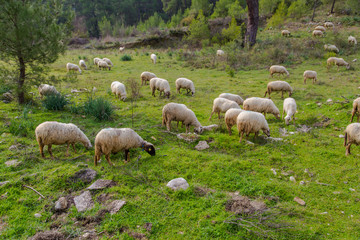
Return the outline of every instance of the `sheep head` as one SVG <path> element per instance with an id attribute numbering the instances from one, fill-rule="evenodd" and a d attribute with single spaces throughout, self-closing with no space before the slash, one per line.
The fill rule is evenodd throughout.
<path id="1" fill-rule="evenodd" d="M 348 62 L 346 65 L 346 69 L 350 70 L 348 69 L 350 69 L 350 64 Z"/>
<path id="2" fill-rule="evenodd" d="M 263 132 L 268 136 L 266 137 L 270 137 L 270 130 L 268 129 L 263 129 Z"/>
<path id="3" fill-rule="evenodd" d="M 288 125 L 291 119 L 291 117 L 290 116 L 286 116 L 285 118 L 285 122 L 287 126 Z"/>
<path id="4" fill-rule="evenodd" d="M 165 98 L 166 96 L 169 100 L 170 94 L 170 92 L 166 92 L 165 94 Z"/>
<path id="5" fill-rule="evenodd" d="M 145 141 L 142 146 L 142 150 L 143 149 L 147 152 L 152 156 L 155 156 L 155 149 L 153 145 L 153 144 L 150 143 Z"/>
<path id="6" fill-rule="evenodd" d="M 196 134 L 201 134 L 204 130 L 202 126 L 201 126 L 197 128 L 195 126 L 194 131 Z"/>

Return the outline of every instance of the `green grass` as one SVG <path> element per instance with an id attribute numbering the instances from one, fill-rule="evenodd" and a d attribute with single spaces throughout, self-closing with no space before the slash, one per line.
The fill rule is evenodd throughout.
<path id="1" fill-rule="evenodd" d="M 273 233 L 273 239 L 358 239 L 360 235 L 359 219 L 360 209 L 358 202 L 360 198 L 359 191 L 358 159 L 360 155 L 360 148 L 353 146 L 351 156 L 346 157 L 342 138 L 338 137 L 349 123 L 353 99 L 357 97 L 360 75 L 358 62 L 350 62 L 354 58 L 360 58 L 360 54 L 340 56 L 351 63 L 355 70 L 347 71 L 342 67 L 338 73 L 334 67 L 328 72 L 324 64 L 325 59 L 309 59 L 301 64 L 288 66 L 290 77 L 286 79 L 294 88 L 294 97 L 298 103 L 297 126 L 306 125 L 314 128 L 308 133 L 298 133 L 293 125 L 288 126 L 271 115 L 267 115 L 272 137 L 283 138 L 282 142 L 271 142 L 259 138 L 253 145 L 238 142 L 237 129 L 233 126 L 233 136 L 228 135 L 222 118 L 209 121 L 213 99 L 223 92 L 239 93 L 242 97 L 257 96 L 262 97 L 270 79 L 267 69 L 239 71 L 232 78 L 228 72 L 215 69 L 184 67 L 185 62 L 176 60 L 167 51 L 156 50 L 160 60 L 155 66 L 146 54 L 151 49 L 139 49 L 135 52 L 128 49 L 133 61 L 122 61 L 115 50 L 70 50 L 50 67 L 53 75 L 66 76 L 66 62 L 78 62 L 78 56 L 86 56 L 90 67 L 77 77 L 77 81 L 58 84 L 56 88 L 65 95 L 70 93 L 70 89 L 96 88 L 95 97 L 101 97 L 111 102 L 115 112 L 109 121 L 98 121 L 91 117 L 82 115 L 79 109 L 88 98 L 87 93 L 75 93 L 69 98 L 73 105 L 64 111 L 49 111 L 42 107 L 40 99 L 36 97 L 37 106 L 28 106 L 26 136 L 11 134 L 9 128 L 17 115 L 22 122 L 23 107 L 13 103 L 8 104 L 0 103 L 1 134 L 0 149 L 2 156 L 0 162 L 0 181 L 11 181 L 7 185 L 0 187 L 0 196 L 7 193 L 7 199 L 0 199 L 0 239 L 26 239 L 39 231 L 48 230 L 52 224 L 59 223 L 59 230 L 72 237 L 80 237 L 86 227 L 76 223 L 85 217 L 95 216 L 102 207 L 97 201 L 97 196 L 103 193 L 113 194 L 112 199 L 124 199 L 128 203 L 115 215 L 106 214 L 100 223 L 93 226 L 103 239 L 131 239 L 128 233 L 133 232 L 145 233 L 151 239 L 253 239 L 262 238 L 241 228 L 224 222 L 232 213 L 225 211 L 225 203 L 231 198 L 229 193 L 234 192 L 265 201 L 268 205 L 282 208 L 286 213 L 279 217 L 280 221 L 293 225 L 288 229 Z M 72 122 L 82 129 L 93 143 L 96 135 L 101 129 L 109 127 L 131 127 L 156 147 L 156 156 L 152 157 L 139 149 L 130 150 L 131 162 L 124 165 L 122 152 L 110 157 L 117 167 L 109 166 L 103 156 L 98 168 L 93 165 L 94 149 L 87 150 L 80 144 L 76 145 L 78 152 L 70 151 L 72 157 L 65 157 L 66 146 L 53 146 L 53 153 L 57 159 L 51 160 L 46 149 L 46 159 L 41 159 L 34 133 L 35 126 L 45 121 Z M 193 110 L 203 125 L 220 124 L 220 128 L 214 132 L 204 132 L 199 140 L 211 140 L 209 149 L 199 152 L 193 148 L 197 143 L 187 143 L 168 133 L 164 133 L 165 127 L 161 127 L 161 109 L 168 102 L 184 103 Z M 68 179 L 83 166 L 83 162 L 99 173 L 98 178 L 111 179 L 117 182 L 117 186 L 93 193 L 95 208 L 84 213 L 78 213 L 73 205 L 68 211 L 68 215 L 63 221 L 51 219 L 54 203 L 59 197 L 68 195 L 77 196 L 87 185 L 72 182 Z M 141 87 L 139 98 L 132 103 L 129 86 L 127 86 L 128 98 L 123 102 L 114 97 L 109 90 L 112 81 L 120 81 L 126 85 L 128 77 L 140 80 L 141 71 L 150 71 L 170 82 L 172 96 L 168 99 L 151 96 L 149 85 Z M 196 93 L 193 97 L 175 93 L 175 80 L 180 77 L 190 78 L 195 83 Z M 184 177 L 191 186 L 187 191 L 174 192 L 166 188 L 166 183 L 176 177 Z M 111 71 L 100 71 L 91 63 L 93 58 L 107 56 L 115 64 Z M 310 81 L 304 86 L 302 75 L 305 70 L 315 70 L 318 74 L 318 83 L 313 86 Z M 46 200 L 38 200 L 39 196 L 21 185 L 32 186 L 45 196 Z M 195 193 L 198 186 L 213 189 L 203 197 Z M 3 162 L 15 159 L 22 161 L 19 167 L 7 167 Z M 276 92 L 271 98 L 282 112 L 282 101 Z M 289 176 L 280 175 L 282 171 L 291 172 L 298 182 L 289 182 Z M 296 195 L 306 202 L 305 208 L 292 200 Z M 279 127 L 295 134 L 284 137 L 279 134 Z M 143 226 L 147 221 L 153 224 L 151 233 L 147 233 Z M 331 120 L 321 127 L 313 127 L 317 123 L 322 122 L 327 117 Z M 21 146 L 14 150 L 8 148 L 15 144 Z M 34 217 L 34 213 L 41 213 L 42 217 L 38 219 Z M 333 99 L 333 104 L 325 104 L 328 98 Z M 312 173 L 312 177 L 303 171 L 307 168 Z M 271 172 L 272 167 L 277 170 L 276 176 Z M 331 184 L 325 187 L 317 182 Z M 136 163 L 138 154 L 143 157 Z M 173 132 L 185 132 L 182 128 Z M 305 181 L 306 185 L 300 185 L 299 181 Z M 351 101 L 346 103 L 343 97 Z"/>

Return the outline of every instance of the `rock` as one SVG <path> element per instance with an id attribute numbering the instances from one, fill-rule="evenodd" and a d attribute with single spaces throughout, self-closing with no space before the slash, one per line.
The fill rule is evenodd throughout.
<path id="1" fill-rule="evenodd" d="M 88 168 L 86 169 L 82 169 L 75 173 L 73 177 L 71 177 L 71 180 L 76 181 L 81 181 L 85 183 L 89 183 L 93 181 L 95 178 L 97 174 L 98 173 L 94 170 Z"/>
<path id="2" fill-rule="evenodd" d="M 121 207 L 125 205 L 126 201 L 120 200 L 115 200 L 109 204 L 108 209 L 111 215 L 112 215 L 118 212 L 121 208 Z"/>
<path id="3" fill-rule="evenodd" d="M 287 131 L 285 128 L 279 128 L 279 132 L 281 136 L 288 136 Z"/>
<path id="4" fill-rule="evenodd" d="M 65 197 L 61 197 L 58 199 L 59 200 L 55 202 L 55 210 L 57 211 L 61 211 L 66 209 L 68 205 L 67 200 Z"/>
<path id="5" fill-rule="evenodd" d="M 40 218 L 41 216 L 41 214 L 40 213 L 36 213 L 33 215 L 37 218 Z"/>
<path id="6" fill-rule="evenodd" d="M 180 190 L 181 189 L 186 190 L 189 186 L 189 185 L 185 179 L 183 178 L 177 178 L 175 179 L 174 179 L 168 182 L 166 186 L 176 191 L 176 190 Z"/>
<path id="7" fill-rule="evenodd" d="M 198 140 L 199 136 L 197 134 L 193 133 L 186 134 L 182 133 L 178 134 L 177 133 L 177 138 L 180 139 L 184 140 L 188 142 L 194 142 Z"/>
<path id="8" fill-rule="evenodd" d="M 304 181 L 300 181 L 300 185 L 305 185 L 305 182 Z"/>
<path id="9" fill-rule="evenodd" d="M 351 191 L 357 191 L 355 189 L 351 188 L 348 189 Z"/>
<path id="10" fill-rule="evenodd" d="M 16 144 L 12 145 L 7 149 L 10 150 L 14 150 L 18 148 L 18 145 Z"/>
<path id="11" fill-rule="evenodd" d="M 258 212 L 262 212 L 266 210 L 267 208 L 265 203 L 260 201 L 253 201 L 248 198 L 249 197 L 243 196 L 234 196 L 232 199 L 228 200 L 225 206 L 225 210 L 233 212 L 237 214 L 252 214 Z"/>
<path id="12" fill-rule="evenodd" d="M 144 228 L 149 232 L 151 232 L 152 228 L 152 223 L 148 222 L 144 224 Z"/>
<path id="13" fill-rule="evenodd" d="M 76 197 L 74 197 L 74 202 L 76 207 L 78 211 L 78 212 L 82 212 L 92 208 L 94 205 L 94 204 L 91 197 L 90 191 L 85 191 L 80 195 Z"/>
<path id="14" fill-rule="evenodd" d="M 83 234 L 82 237 L 82 238 L 87 239 L 92 235 L 88 232 L 87 232 Z"/>
<path id="15" fill-rule="evenodd" d="M 250 141 L 246 140 L 246 144 L 250 145 L 254 145 L 254 143 Z"/>
<path id="16" fill-rule="evenodd" d="M 88 164 L 82 163 L 77 163 L 77 167 L 80 168 L 87 168 L 88 166 Z"/>
<path id="17" fill-rule="evenodd" d="M 6 101 L 8 103 L 14 100 L 14 99 L 13 95 L 9 92 L 5 92 L 7 93 L 3 93 L 2 96 L 2 100 Z"/>
<path id="18" fill-rule="evenodd" d="M 305 125 L 303 125 L 299 128 L 297 128 L 297 131 L 300 132 L 306 133 L 310 132 L 310 131 L 312 128 Z"/>
<path id="19" fill-rule="evenodd" d="M 339 137 L 340 138 L 344 138 L 345 136 L 340 134 Z"/>
<path id="20" fill-rule="evenodd" d="M 63 233 L 59 232 L 56 230 L 49 230 L 51 231 L 40 232 L 36 233 L 33 237 L 29 238 L 29 240 L 49 240 L 47 239 L 56 240 L 63 240 L 67 239 L 64 235 Z"/>
<path id="21" fill-rule="evenodd" d="M 218 127 L 218 125 L 217 124 L 213 124 L 208 126 L 203 126 L 203 130 L 206 131 L 216 130 Z"/>
<path id="22" fill-rule="evenodd" d="M 290 176 L 290 181 L 295 182 L 296 182 L 296 179 L 292 176 Z"/>
<path id="23" fill-rule="evenodd" d="M 5 182 L 0 182 L 0 186 L 6 185 L 6 184 L 10 182 L 11 181 L 3 181 Z"/>
<path id="24" fill-rule="evenodd" d="M 294 132 L 289 132 L 290 135 L 294 135 L 296 133 Z"/>
<path id="25" fill-rule="evenodd" d="M 277 174 L 276 170 L 272 168 L 271 171 L 272 171 L 274 175 L 278 175 Z"/>
<path id="26" fill-rule="evenodd" d="M 294 200 L 296 202 L 302 206 L 305 206 L 306 205 L 305 201 L 299 198 L 300 197 L 295 197 Z"/>
<path id="27" fill-rule="evenodd" d="M 354 62 L 355 62 L 358 60 L 356 59 L 351 60 Z"/>
<path id="28" fill-rule="evenodd" d="M 18 160 L 12 160 L 5 162 L 5 165 L 9 167 L 14 166 L 12 167 L 16 167 L 19 166 L 22 162 Z"/>
<path id="29" fill-rule="evenodd" d="M 339 191 L 334 191 L 333 194 L 337 194 L 335 195 L 342 193 Z"/>
<path id="30" fill-rule="evenodd" d="M 283 138 L 279 138 L 267 137 L 266 135 L 265 139 L 272 141 L 283 141 Z"/>
<path id="31" fill-rule="evenodd" d="M 195 149 L 199 151 L 209 148 L 209 146 L 207 142 L 205 141 L 199 141 L 199 142 L 195 147 Z"/>
<path id="32" fill-rule="evenodd" d="M 327 99 L 326 103 L 327 102 L 328 103 L 332 103 L 333 101 L 331 98 Z"/>
<path id="33" fill-rule="evenodd" d="M 96 190 L 103 189 L 109 187 L 115 186 L 117 184 L 114 181 L 110 180 L 99 179 L 95 181 L 92 185 L 87 188 L 87 189 L 92 190 Z"/>
<path id="34" fill-rule="evenodd" d="M 317 103 L 318 106 L 321 107 L 322 103 Z"/>
<path id="35" fill-rule="evenodd" d="M 328 214 L 328 212 L 323 212 L 319 214 L 322 214 L 320 215 Z"/>

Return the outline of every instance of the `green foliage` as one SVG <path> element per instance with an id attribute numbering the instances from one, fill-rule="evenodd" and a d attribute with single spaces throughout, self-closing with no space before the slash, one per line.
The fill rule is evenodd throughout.
<path id="1" fill-rule="evenodd" d="M 69 102 L 66 98 L 66 97 L 60 94 L 53 94 L 45 96 L 44 100 L 42 100 L 42 103 L 44 107 L 48 110 L 60 111 L 64 109 L 65 107 Z"/>
<path id="2" fill-rule="evenodd" d="M 107 16 L 103 16 L 100 22 L 99 23 L 99 27 L 101 36 L 104 37 L 110 35 L 111 35 L 112 31 L 111 23 L 110 22 L 106 17 Z"/>
<path id="3" fill-rule="evenodd" d="M 107 120 L 111 119 L 111 115 L 113 114 L 113 107 L 109 101 L 103 98 L 97 98 L 89 97 L 87 101 L 85 102 L 83 107 L 85 115 L 86 114 L 95 117 L 96 119 L 100 121 Z"/>
<path id="4" fill-rule="evenodd" d="M 176 13 L 178 14 L 173 15 L 167 25 L 168 28 L 175 28 L 179 26 L 181 22 L 181 21 L 183 18 L 183 16 L 180 10 Z"/>
<path id="5" fill-rule="evenodd" d="M 238 0 L 237 0 L 231 4 L 228 10 L 228 15 L 233 18 L 238 19 L 244 19 L 247 15 L 247 10 L 244 8 L 242 6 Z"/>
<path id="6" fill-rule="evenodd" d="M 125 54 L 123 56 L 122 55 L 120 59 L 122 60 L 120 61 L 131 61 L 132 60 L 131 55 Z"/>
<path id="7" fill-rule="evenodd" d="M 28 107 L 25 106 L 22 113 L 22 114 L 23 115 L 16 119 L 13 119 L 10 123 L 9 128 L 9 132 L 14 135 L 17 136 L 25 136 L 23 137 L 29 136 L 30 132 L 33 132 L 34 128 L 34 124 L 33 120 L 28 117 L 28 113 L 29 111 Z"/>
<path id="8" fill-rule="evenodd" d="M 244 1 L 242 5 L 239 1 L 240 0 L 220 0 L 216 3 L 213 14 L 211 16 L 212 18 L 216 18 L 221 17 L 223 18 L 228 16 L 233 17 L 236 19 L 242 19 L 247 13 L 247 11 L 242 7 L 247 5 Z"/>
<path id="9" fill-rule="evenodd" d="M 161 16 L 157 13 L 155 12 L 153 16 L 150 17 L 150 18 L 143 22 L 140 22 L 137 26 L 137 30 L 144 32 L 145 32 L 151 29 L 158 28 L 162 28 L 166 27 L 166 25 L 164 21 Z"/>
<path id="10" fill-rule="evenodd" d="M 304 16 L 309 13 L 309 8 L 306 0 L 297 0 L 293 2 L 292 2 L 288 9 L 287 16 L 291 18 L 298 19 Z"/>
<path id="11" fill-rule="evenodd" d="M 282 0 L 259 0 L 259 11 L 260 15 L 268 15 L 273 14 L 275 10 L 276 10 L 278 5 L 281 1 Z"/>
<path id="12" fill-rule="evenodd" d="M 233 78 L 235 75 L 235 70 L 232 68 L 228 66 L 226 67 L 226 71 L 229 76 L 229 77 Z"/>
<path id="13" fill-rule="evenodd" d="M 346 5 L 350 10 L 351 8 L 351 12 L 355 13 L 360 14 L 360 4 L 358 0 L 346 0 Z"/>
<path id="14" fill-rule="evenodd" d="M 161 0 L 161 1 L 163 5 L 163 11 L 167 14 L 171 16 L 180 11 L 183 12 L 185 12 L 183 11 L 191 6 L 191 1 L 189 0 Z"/>
<path id="15" fill-rule="evenodd" d="M 241 27 L 237 25 L 235 18 L 232 18 L 231 22 L 228 28 L 222 30 L 222 36 L 228 41 L 232 41 L 236 39 L 236 38 L 240 38 L 241 40 Z"/>
<path id="16" fill-rule="evenodd" d="M 287 15 L 287 7 L 285 3 L 285 0 L 282 0 L 274 15 L 268 20 L 267 27 L 277 27 L 283 24 L 284 24 L 286 15 Z"/>
<path id="17" fill-rule="evenodd" d="M 208 39 L 210 36 L 210 31 L 208 26 L 207 21 L 201 10 L 200 11 L 196 19 L 192 21 L 189 27 L 189 34 L 188 39 L 191 41 L 198 41 L 204 39 Z"/>
<path id="18" fill-rule="evenodd" d="M 207 0 L 192 0 L 191 3 L 190 11 L 195 14 L 201 13 L 199 12 L 201 11 L 205 16 L 209 16 L 211 13 L 211 11 L 213 4 L 209 3 L 209 1 Z"/>

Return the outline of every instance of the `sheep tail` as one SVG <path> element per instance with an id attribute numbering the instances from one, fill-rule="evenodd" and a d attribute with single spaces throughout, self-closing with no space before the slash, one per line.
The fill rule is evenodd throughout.
<path id="1" fill-rule="evenodd" d="M 345 132 L 344 141 L 344 146 L 348 145 L 347 144 L 347 132 Z"/>

